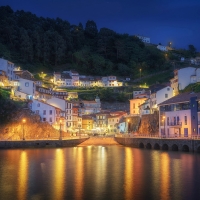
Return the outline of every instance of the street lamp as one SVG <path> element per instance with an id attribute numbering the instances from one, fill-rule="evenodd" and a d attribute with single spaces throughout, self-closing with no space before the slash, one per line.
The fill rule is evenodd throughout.
<path id="1" fill-rule="evenodd" d="M 59 140 L 62 140 L 62 135 L 61 128 L 62 120 L 60 119 L 59 123 L 60 121 L 60 136 Z"/>
<path id="2" fill-rule="evenodd" d="M 26 121 L 25 117 L 24 119 L 22 119 L 23 132 L 23 140 L 25 140 L 24 129 L 24 125 Z"/>
<path id="3" fill-rule="evenodd" d="M 79 137 L 80 139 L 80 134 L 81 122 L 78 122 L 79 132 Z"/>
<path id="4" fill-rule="evenodd" d="M 127 130 L 129 134 L 129 122 L 130 120 L 128 118 L 128 123 Z"/>
<path id="5" fill-rule="evenodd" d="M 165 116 L 163 116 L 164 129 L 164 136 L 165 134 Z"/>
<path id="6" fill-rule="evenodd" d="M 142 69 L 140 67 L 140 79 L 141 77 L 141 71 Z"/>

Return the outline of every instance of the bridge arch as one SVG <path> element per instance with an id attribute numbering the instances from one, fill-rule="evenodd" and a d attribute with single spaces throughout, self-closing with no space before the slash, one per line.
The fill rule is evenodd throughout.
<path id="1" fill-rule="evenodd" d="M 140 143 L 139 144 L 139 148 L 144 148 L 144 144 L 142 142 Z"/>
<path id="2" fill-rule="evenodd" d="M 147 143 L 146 146 L 147 149 L 152 149 L 152 145 L 149 143 Z"/>
<path id="3" fill-rule="evenodd" d="M 167 144 L 163 144 L 162 149 L 162 150 L 166 150 L 166 152 L 169 148 Z"/>
<path id="4" fill-rule="evenodd" d="M 197 153 L 200 153 L 200 146 L 198 146 L 197 151 Z"/>
<path id="5" fill-rule="evenodd" d="M 157 143 L 155 143 L 154 148 L 156 150 L 160 150 L 160 145 Z"/>
<path id="6" fill-rule="evenodd" d="M 172 151 L 178 151 L 178 146 L 175 144 L 173 144 L 172 147 Z"/>
<path id="7" fill-rule="evenodd" d="M 189 152 L 189 148 L 188 145 L 183 145 L 182 147 L 182 151 L 185 152 Z"/>

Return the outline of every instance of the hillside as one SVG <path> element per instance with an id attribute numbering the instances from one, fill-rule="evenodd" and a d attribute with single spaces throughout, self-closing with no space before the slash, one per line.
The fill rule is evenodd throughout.
<path id="1" fill-rule="evenodd" d="M 147 46 L 136 37 L 126 34 L 119 34 L 108 28 L 101 28 L 99 31 L 96 23 L 92 20 L 88 20 L 84 27 L 80 22 L 78 25 L 71 24 L 67 21 L 58 18 L 54 19 L 39 17 L 29 12 L 24 12 L 23 10 L 14 12 L 9 6 L 2 6 L 0 9 L 0 57 L 3 57 L 32 72 L 38 72 L 43 71 L 48 72 L 65 70 L 70 69 L 76 69 L 80 74 L 101 75 L 106 75 L 110 74 L 124 76 L 128 76 L 134 78 L 138 78 L 141 76 L 140 69 L 142 69 L 142 76 L 151 73 L 164 70 L 170 68 L 170 63 L 165 54 L 152 45 Z"/>

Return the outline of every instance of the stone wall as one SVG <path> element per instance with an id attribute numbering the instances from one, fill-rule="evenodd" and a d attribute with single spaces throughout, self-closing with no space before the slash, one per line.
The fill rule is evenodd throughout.
<path id="1" fill-rule="evenodd" d="M 119 110 L 121 111 L 125 111 L 129 112 L 130 108 L 130 103 L 128 102 L 123 103 L 121 102 L 111 102 L 113 103 L 105 102 L 101 102 L 101 109 L 104 110 L 119 111 Z"/>
<path id="2" fill-rule="evenodd" d="M 141 122 L 139 126 L 138 132 L 139 134 L 150 135 L 158 135 L 159 133 L 159 114 L 158 112 L 154 112 L 154 114 L 143 115 L 141 118 Z"/>
<path id="3" fill-rule="evenodd" d="M 5 125 L 0 126 L 0 140 L 22 140 L 23 136 L 23 130 L 24 132 L 25 139 L 49 139 L 47 138 L 55 139 L 59 138 L 60 134 L 60 131 L 53 128 L 49 123 L 45 122 L 40 122 L 40 116 L 33 113 L 29 110 L 28 109 L 24 109 L 24 110 L 19 111 L 16 115 L 10 122 Z M 62 131 L 62 136 L 65 137 L 69 136 L 69 134 Z M 23 125 L 22 120 L 25 117 L 26 121 Z"/>
<path id="4" fill-rule="evenodd" d="M 69 147 L 76 146 L 80 144 L 89 138 L 77 138 L 77 139 L 59 140 L 39 140 L 15 141 L 0 141 L 0 149 L 5 149 L 22 148 L 43 148 L 60 147 Z"/>
<path id="5" fill-rule="evenodd" d="M 200 140 L 188 139 L 172 139 L 154 138 L 149 138 L 125 137 L 115 137 L 116 142 L 117 142 L 122 145 L 127 146 L 131 146 L 136 148 L 140 148 L 153 149 L 160 149 L 172 151 L 185 151 L 187 150 L 186 146 L 187 147 L 189 152 L 196 152 L 200 153 Z M 167 146 L 168 149 L 166 149 L 166 144 Z"/>

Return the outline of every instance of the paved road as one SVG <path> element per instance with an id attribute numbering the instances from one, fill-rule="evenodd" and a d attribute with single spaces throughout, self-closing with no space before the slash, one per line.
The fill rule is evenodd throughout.
<path id="1" fill-rule="evenodd" d="M 114 139 L 113 137 L 90 137 L 90 138 L 79 145 L 80 146 L 96 145 L 118 145 L 118 144 Z"/>

